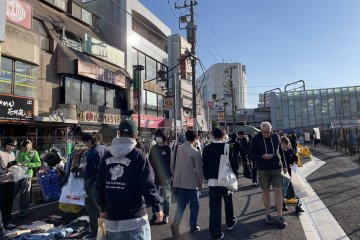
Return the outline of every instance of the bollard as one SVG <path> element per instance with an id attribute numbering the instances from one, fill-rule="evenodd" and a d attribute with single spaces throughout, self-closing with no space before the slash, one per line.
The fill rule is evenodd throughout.
<path id="1" fill-rule="evenodd" d="M 297 158 L 298 162 L 297 160 L 297 166 L 299 167 L 303 167 L 301 161 L 299 153 L 296 153 Z"/>

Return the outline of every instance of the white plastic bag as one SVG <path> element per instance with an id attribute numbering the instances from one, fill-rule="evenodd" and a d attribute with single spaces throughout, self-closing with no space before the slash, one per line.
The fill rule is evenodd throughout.
<path id="1" fill-rule="evenodd" d="M 291 181 L 293 185 L 295 193 L 298 197 L 309 197 L 314 195 L 314 192 L 309 188 L 306 180 L 302 175 L 297 165 L 294 165 L 291 167 L 292 171 Z"/>
<path id="2" fill-rule="evenodd" d="M 62 187 L 62 190 L 61 195 L 59 201 L 60 203 L 75 204 L 73 205 L 85 206 L 85 196 L 79 197 L 72 197 L 67 194 L 68 192 L 69 183 L 66 184 L 66 185 Z"/>
<path id="3" fill-rule="evenodd" d="M 71 197 L 79 197 L 86 196 L 86 193 L 84 185 L 84 179 L 82 178 L 74 178 L 72 173 L 71 172 L 68 181 L 68 185 L 67 195 Z"/>
<path id="4" fill-rule="evenodd" d="M 283 196 L 286 196 L 288 189 L 291 179 L 291 178 L 288 172 L 286 172 L 286 173 L 282 171 L 282 192 Z"/>
<path id="5" fill-rule="evenodd" d="M 229 144 L 225 144 L 224 147 L 224 153 L 221 157 L 220 162 L 218 176 L 218 184 L 219 186 L 223 186 L 232 191 L 234 191 L 238 190 L 238 184 L 236 175 L 233 172 L 229 159 Z"/>
<path id="6" fill-rule="evenodd" d="M 15 165 L 13 166 L 9 169 L 13 176 L 15 182 L 16 182 L 22 179 L 27 178 L 30 176 L 27 174 L 26 173 L 28 169 L 29 168 L 25 166 Z"/>

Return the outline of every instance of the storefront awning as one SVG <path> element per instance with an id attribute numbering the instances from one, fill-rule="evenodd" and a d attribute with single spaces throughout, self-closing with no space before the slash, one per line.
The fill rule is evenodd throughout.
<path id="1" fill-rule="evenodd" d="M 140 116 L 141 120 L 140 126 L 143 128 L 157 128 L 164 127 L 164 118 L 161 118 L 153 116 L 141 114 Z M 138 115 L 136 114 L 134 114 L 131 116 L 133 120 L 137 123 L 138 121 Z"/>

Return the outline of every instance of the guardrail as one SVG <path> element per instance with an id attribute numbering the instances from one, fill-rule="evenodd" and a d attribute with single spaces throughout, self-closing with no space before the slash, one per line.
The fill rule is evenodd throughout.
<path id="1" fill-rule="evenodd" d="M 354 127 L 350 128 L 335 128 L 322 130 L 320 133 L 321 135 L 321 142 L 324 146 L 335 149 L 339 152 L 346 154 L 344 155 L 356 156 L 360 161 L 360 127 Z"/>

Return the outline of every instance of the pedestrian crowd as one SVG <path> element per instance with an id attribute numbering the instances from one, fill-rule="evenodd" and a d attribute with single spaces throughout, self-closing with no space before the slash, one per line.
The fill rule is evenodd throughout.
<path id="1" fill-rule="evenodd" d="M 282 212 L 288 210 L 284 197 L 295 198 L 294 190 L 290 183 L 287 193 L 282 191 L 284 173 L 291 173 L 291 166 L 296 164 L 297 138 L 293 131 L 289 137 L 281 136 L 274 132 L 269 122 L 261 123 L 260 132 L 255 135 L 250 134 L 246 135 L 242 131 L 232 134 L 228 137 L 227 133 L 219 128 L 212 130 L 212 138 L 201 139 L 192 129 L 182 133 L 178 142 L 170 141 L 166 130 L 162 128 L 157 129 L 154 136 L 154 143 L 145 152 L 141 140 L 137 135 L 137 126 L 133 120 L 123 120 L 119 126 L 119 137 L 113 139 L 110 147 L 103 145 L 100 134 L 85 133 L 74 139 L 74 149 L 79 149 L 79 144 L 86 150 L 81 152 L 81 156 L 75 159 L 76 153 L 70 154 L 73 159 L 67 165 L 61 185 L 64 186 L 69 180 L 69 175 L 83 179 L 83 189 L 86 193 L 85 203 L 90 225 L 90 233 L 83 239 L 96 239 L 98 235 L 98 218 L 104 219 L 107 240 L 125 239 L 151 239 L 151 225 L 169 224 L 172 197 L 176 197 L 177 205 L 170 228 L 175 239 L 180 238 L 180 226 L 184 212 L 189 204 L 190 211 L 189 230 L 194 233 L 200 230 L 197 219 L 201 207 L 209 211 L 209 230 L 212 239 L 224 239 L 224 234 L 221 229 L 222 203 L 224 200 L 226 225 L 229 232 L 235 227 L 238 221 L 233 208 L 233 195 L 234 189 L 220 181 L 219 169 L 226 166 L 236 179 L 237 189 L 237 179 L 242 172 L 245 177 L 251 179 L 253 186 L 261 188 L 263 204 L 265 209 L 264 220 L 267 224 L 276 224 L 281 228 L 288 226 Z M 15 157 L 16 142 L 9 138 L 4 141 L 3 148 L 0 152 L 0 176 L 7 174 L 13 166 L 27 166 L 26 177 L 16 182 L 12 181 L 0 180 L 0 217 L 2 226 L 6 229 L 15 228 L 11 216 L 14 197 L 19 193 L 19 217 L 27 217 L 29 210 L 32 170 L 40 167 L 42 163 L 37 151 L 33 149 L 31 141 L 25 139 L 21 144 L 21 148 Z M 200 206 L 199 199 L 205 182 L 209 189 L 209 207 Z M 274 201 L 276 208 L 276 217 L 271 213 L 270 202 L 271 185 L 274 191 Z M 152 216 L 148 219 L 146 208 L 146 203 L 152 207 Z M 298 200 L 296 212 L 303 212 Z"/>

